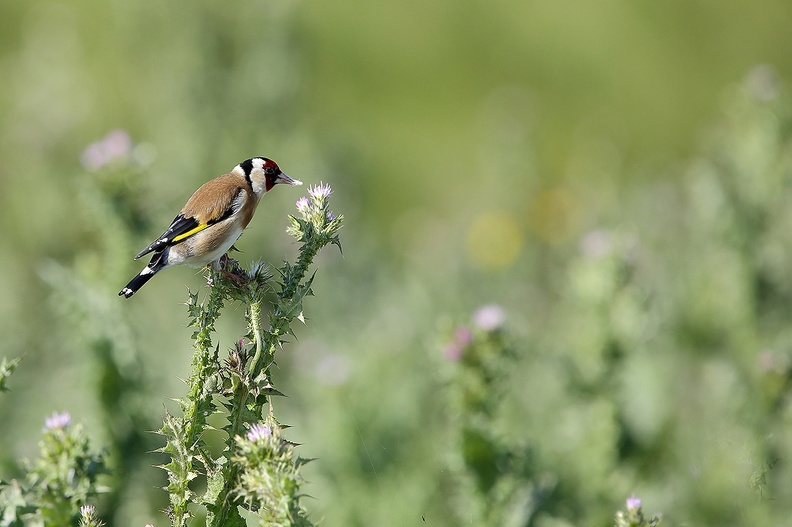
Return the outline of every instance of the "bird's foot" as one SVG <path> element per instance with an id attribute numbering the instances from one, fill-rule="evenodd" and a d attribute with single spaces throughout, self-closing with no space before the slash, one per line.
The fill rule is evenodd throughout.
<path id="1" fill-rule="evenodd" d="M 211 266 L 214 271 L 221 274 L 239 286 L 243 286 L 249 282 L 250 280 L 246 271 L 237 263 L 239 262 L 225 254 L 217 261 L 213 263 Z"/>
<path id="2" fill-rule="evenodd" d="M 239 286 L 243 286 L 247 284 L 250 280 L 244 271 L 241 272 L 244 274 L 238 274 L 232 271 L 220 268 L 222 269 L 215 270 L 226 278 L 232 281 Z"/>

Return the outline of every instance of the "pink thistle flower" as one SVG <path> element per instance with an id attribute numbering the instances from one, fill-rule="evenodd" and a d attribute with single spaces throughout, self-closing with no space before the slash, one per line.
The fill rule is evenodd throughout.
<path id="1" fill-rule="evenodd" d="M 71 417 L 69 413 L 65 412 L 61 413 L 53 412 L 53 414 L 45 420 L 45 430 L 61 430 L 67 428 L 71 423 Z"/>
<path id="2" fill-rule="evenodd" d="M 332 192 L 330 185 L 320 182 L 319 184 L 308 188 L 308 193 L 315 199 L 324 199 L 328 197 Z"/>
<path id="3" fill-rule="evenodd" d="M 465 346 L 472 342 L 473 336 L 472 332 L 468 327 L 464 326 L 460 326 L 455 329 L 453 339 L 455 343 L 461 346 Z"/>
<path id="4" fill-rule="evenodd" d="M 452 343 L 445 347 L 444 354 L 445 358 L 450 361 L 455 362 L 459 361 L 462 357 L 463 353 L 462 347 L 454 343 Z"/>
<path id="5" fill-rule="evenodd" d="M 271 436 L 272 432 L 270 428 L 266 425 L 262 425 L 256 423 L 251 426 L 247 433 L 247 439 L 254 442 L 262 440 Z"/>
<path id="6" fill-rule="evenodd" d="M 299 198 L 296 203 L 296 207 L 300 213 L 304 214 L 309 211 L 311 204 L 311 200 L 304 196 Z"/>
<path id="7" fill-rule="evenodd" d="M 479 329 L 489 332 L 499 329 L 505 322 L 506 317 L 505 312 L 498 304 L 488 304 L 478 309 L 473 316 L 473 324 Z"/>

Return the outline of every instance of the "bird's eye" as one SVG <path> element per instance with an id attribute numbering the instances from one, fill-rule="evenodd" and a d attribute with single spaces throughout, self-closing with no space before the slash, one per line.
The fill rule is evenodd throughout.
<path id="1" fill-rule="evenodd" d="M 276 175 L 276 171 L 273 167 L 267 166 L 269 167 L 265 167 L 264 170 L 265 174 L 269 176 L 273 176 Z"/>

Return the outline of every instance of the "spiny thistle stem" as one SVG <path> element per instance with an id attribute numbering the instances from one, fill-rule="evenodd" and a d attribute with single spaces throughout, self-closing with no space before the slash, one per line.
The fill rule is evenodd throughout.
<path id="1" fill-rule="evenodd" d="M 269 330 L 262 329 L 262 312 L 271 277 L 263 264 L 254 264 L 250 271 L 242 270 L 236 261 L 229 258 L 222 259 L 222 271 L 212 271 L 210 292 L 205 303 L 198 303 L 197 294 L 191 294 L 187 305 L 192 327 L 198 328 L 193 335 L 195 352 L 187 397 L 179 401 L 184 418 L 176 418 L 167 414 L 161 431 L 168 439 L 162 450 L 171 456 L 171 461 L 163 467 L 168 473 L 170 500 L 169 514 L 173 527 L 186 527 L 191 514 L 188 504 L 200 504 L 206 509 L 206 525 L 213 527 L 241 527 L 245 524 L 238 507 L 246 507 L 263 518 L 264 511 L 253 505 L 272 489 L 288 489 L 286 502 L 277 502 L 278 510 L 266 510 L 267 517 L 283 517 L 284 511 L 299 519 L 299 525 L 311 525 L 299 503 L 299 469 L 306 461 L 293 457 L 292 448 L 273 431 L 281 430 L 271 412 L 270 396 L 281 395 L 270 383 L 270 367 L 285 335 L 293 334 L 290 324 L 296 318 L 302 318 L 302 299 L 311 293 L 312 276 L 306 279 L 309 268 L 319 250 L 330 242 L 340 247 L 337 233 L 343 218 L 334 216 L 328 208 L 329 186 L 319 185 L 308 189 L 311 199 L 301 198 L 296 205 L 301 217 L 291 216 L 289 231 L 301 244 L 296 264 L 285 263 L 279 270 L 282 280 L 271 310 Z M 218 360 L 219 346 L 212 345 L 212 334 L 226 300 L 236 300 L 245 303 L 250 347 L 239 341 L 222 367 Z M 239 452 L 241 438 L 247 437 L 264 418 L 268 424 L 266 428 L 285 445 L 277 449 L 279 462 L 251 472 Z M 215 458 L 204 446 L 201 435 L 208 428 L 207 417 L 217 411 L 216 397 L 226 410 L 225 449 Z M 207 479 L 205 494 L 198 499 L 188 485 L 202 470 Z M 268 403 L 270 411 L 266 418 L 264 408 Z M 271 473 L 260 472 L 268 467 Z"/>
<path id="2" fill-rule="evenodd" d="M 169 513 L 173 527 L 186 527 L 189 519 L 192 515 L 187 506 L 192 502 L 193 493 L 189 488 L 189 482 L 197 476 L 196 457 L 206 466 L 209 459 L 207 454 L 201 450 L 201 436 L 206 426 L 206 417 L 214 411 L 214 404 L 212 400 L 212 387 L 207 385 L 217 372 L 217 356 L 218 350 L 212 351 L 211 335 L 216 321 L 220 315 L 224 300 L 221 291 L 217 288 L 211 288 L 206 304 L 199 306 L 196 295 L 191 294 L 187 304 L 192 326 L 198 327 L 193 336 L 195 352 L 192 363 L 193 371 L 188 380 L 189 390 L 187 397 L 177 400 L 184 415 L 180 419 L 166 414 L 166 422 L 161 431 L 169 440 L 162 450 L 171 455 L 171 462 L 165 466 L 169 476 L 168 490 L 170 501 Z"/>

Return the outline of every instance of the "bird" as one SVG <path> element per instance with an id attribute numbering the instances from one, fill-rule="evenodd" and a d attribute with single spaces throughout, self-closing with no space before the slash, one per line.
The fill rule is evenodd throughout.
<path id="1" fill-rule="evenodd" d="M 277 184 L 299 185 L 303 183 L 286 175 L 273 160 L 265 157 L 253 157 L 238 164 L 231 171 L 205 183 L 195 191 L 164 233 L 135 256 L 135 260 L 153 252 L 150 262 L 117 295 L 130 298 L 157 273 L 172 266 L 183 264 L 199 268 L 210 264 L 217 268 L 219 259 L 229 250 L 250 222 L 262 197 Z"/>

